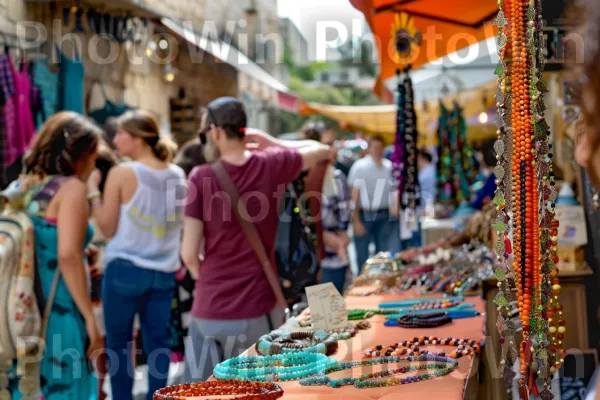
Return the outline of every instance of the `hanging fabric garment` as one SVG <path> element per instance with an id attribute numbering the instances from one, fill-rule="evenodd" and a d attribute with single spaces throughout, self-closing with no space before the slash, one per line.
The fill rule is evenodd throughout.
<path id="1" fill-rule="evenodd" d="M 22 156 L 28 150 L 30 142 L 35 134 L 35 128 L 31 111 L 31 83 L 27 69 L 27 64 L 22 61 L 20 71 L 16 70 L 12 62 L 8 62 L 13 74 L 16 92 L 13 96 L 15 107 L 16 127 L 18 143 L 18 157 Z"/>
<path id="2" fill-rule="evenodd" d="M 4 116 L 3 110 L 4 100 L 4 96 L 1 89 L 0 91 L 0 190 L 4 190 L 7 185 L 8 185 L 8 181 L 6 172 L 6 168 L 4 164 L 4 156 L 7 146 L 7 142 L 5 137 L 4 122 L 3 124 Z"/>
<path id="3" fill-rule="evenodd" d="M 82 114 L 84 113 L 84 66 L 81 60 L 76 45 L 75 47 L 75 59 L 69 59 L 58 47 L 57 49 L 60 59 L 59 81 L 60 85 L 59 96 L 59 110 L 72 111 Z"/>
<path id="4" fill-rule="evenodd" d="M 88 116 L 94 119 L 99 125 L 104 125 L 109 118 L 114 117 L 118 117 L 131 109 L 125 103 L 123 99 L 117 104 L 114 103 L 107 97 L 105 88 L 101 83 L 95 82 L 90 89 L 87 96 L 86 101 L 86 107 L 88 110 Z M 91 98 L 92 91 L 94 87 L 94 84 L 98 84 L 100 87 L 100 91 L 103 97 L 104 101 L 104 106 L 98 109 L 91 111 L 89 109 Z"/>
<path id="5" fill-rule="evenodd" d="M 12 70 L 11 61 L 8 55 L 2 55 L 0 58 L 0 85 L 4 99 L 4 103 L 2 108 L 3 112 L 3 121 L 4 139 L 3 158 L 2 162 L 5 168 L 14 163 L 20 156 L 18 148 L 18 135 L 16 123 L 16 113 L 15 109 L 14 96 L 16 92 Z"/>
<path id="6" fill-rule="evenodd" d="M 30 98 L 31 112 L 35 126 L 38 130 L 46 119 L 46 116 L 43 105 L 43 99 L 41 89 L 36 85 L 32 85 L 31 90 Z"/>
<path id="7" fill-rule="evenodd" d="M 58 108 L 59 88 L 59 74 L 51 72 L 47 59 L 39 59 L 32 62 L 32 73 L 34 85 L 40 88 L 43 105 L 43 110 L 46 119 L 56 113 Z M 40 119 L 39 114 L 35 122 L 38 128 L 46 121 Z"/>

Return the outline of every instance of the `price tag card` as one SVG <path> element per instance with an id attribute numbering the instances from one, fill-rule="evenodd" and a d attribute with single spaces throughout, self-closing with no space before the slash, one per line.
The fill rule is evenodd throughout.
<path id="1" fill-rule="evenodd" d="M 345 300 L 332 283 L 327 283 L 304 288 L 306 293 L 310 310 L 312 324 L 314 328 L 325 330 L 343 328 L 347 328 L 348 324 L 348 315 Z"/>
<path id="2" fill-rule="evenodd" d="M 556 217 L 559 222 L 558 235 L 558 243 L 562 245 L 578 246 L 582 246 L 588 243 L 586 224 L 585 213 L 582 206 L 570 206 L 560 205 L 556 207 Z"/>

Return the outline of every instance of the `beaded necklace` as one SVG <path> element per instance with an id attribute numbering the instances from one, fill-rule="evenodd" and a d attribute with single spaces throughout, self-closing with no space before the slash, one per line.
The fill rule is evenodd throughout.
<path id="1" fill-rule="evenodd" d="M 383 356 L 401 356 L 406 355 L 413 356 L 433 354 L 426 350 L 420 349 L 419 346 L 429 345 L 448 346 L 456 347 L 458 349 L 448 354 L 444 352 L 439 352 L 434 355 L 445 357 L 450 357 L 456 359 L 469 355 L 476 354 L 479 352 L 481 346 L 477 341 L 469 339 L 464 339 L 448 338 L 442 339 L 432 336 L 422 336 L 418 337 L 414 337 L 406 341 L 395 343 L 384 348 L 382 345 L 378 345 L 367 351 L 363 354 L 367 358 L 371 358 Z"/>
<path id="2" fill-rule="evenodd" d="M 370 328 L 371 324 L 367 321 L 359 321 L 358 323 L 354 324 L 347 328 L 343 328 L 328 330 L 326 332 L 331 335 L 339 341 L 343 340 L 347 340 L 353 337 L 357 334 L 359 330 L 365 330 Z"/>
<path id="3" fill-rule="evenodd" d="M 458 306 L 463 302 L 457 301 L 441 300 L 443 301 L 437 301 L 424 303 L 413 306 L 409 308 L 410 311 L 425 310 L 444 309 Z"/>
<path id="4" fill-rule="evenodd" d="M 443 302 L 448 301 L 452 302 L 457 301 L 463 301 L 465 296 L 454 296 L 452 297 L 431 297 L 427 298 L 411 299 L 389 302 L 380 303 L 378 307 L 383 309 L 392 308 L 397 308 L 414 306 L 424 304 L 431 302 Z"/>
<path id="5" fill-rule="evenodd" d="M 396 314 L 403 311 L 402 309 L 352 309 L 348 311 L 348 320 L 358 320 L 367 319 L 375 315 L 387 315 Z"/>
<path id="6" fill-rule="evenodd" d="M 397 326 L 405 328 L 428 328 L 441 326 L 453 322 L 449 315 L 445 312 L 434 312 L 429 314 L 408 314 L 401 317 L 396 320 Z"/>
<path id="7" fill-rule="evenodd" d="M 278 355 L 258 356 L 237 357 L 226 360 L 216 366 L 214 370 L 214 376 L 219 379 L 224 380 L 229 380 L 272 381 L 282 381 L 297 380 L 321 373 L 327 368 L 336 364 L 337 361 L 319 353 L 299 353 L 287 353 Z"/>
<path id="8" fill-rule="evenodd" d="M 386 319 L 391 320 L 396 320 L 408 314 L 417 314 L 415 315 L 427 314 L 431 312 L 431 310 L 416 310 L 412 311 L 408 310 L 396 309 L 394 313 L 386 315 Z M 475 315 L 479 315 L 477 311 L 472 309 L 475 305 L 472 303 L 463 303 L 458 306 L 444 309 L 448 314 L 452 314 L 456 312 L 465 311 L 473 311 Z"/>
<path id="9" fill-rule="evenodd" d="M 270 355 L 286 353 L 298 352 L 298 351 L 311 353 L 332 354 L 337 350 L 338 346 L 337 339 L 323 330 L 313 332 L 303 332 L 281 333 L 274 332 L 260 337 L 255 346 L 258 353 L 262 355 Z"/>
<path id="10" fill-rule="evenodd" d="M 357 378 L 345 378 L 334 380 L 327 376 L 318 376 L 301 380 L 300 384 L 304 386 L 315 386 L 328 385 L 334 388 L 339 388 L 346 385 L 353 385 L 358 389 L 393 386 L 412 383 L 432 379 L 446 375 L 453 371 L 458 365 L 457 360 L 447 357 L 429 355 L 398 357 L 386 357 L 377 359 L 348 362 L 343 362 L 328 368 L 323 375 L 344 370 L 367 366 L 397 363 L 403 361 L 416 362 L 435 362 L 426 364 L 412 365 L 363 375 Z M 373 380 L 377 378 L 382 378 L 405 373 L 424 370 L 433 370 L 433 372 L 402 378 L 393 378 L 382 380 Z"/>
<path id="11" fill-rule="evenodd" d="M 153 395 L 153 400 L 184 400 L 190 398 L 210 396 L 217 400 L 220 398 L 213 396 L 227 396 L 220 399 L 231 398 L 232 395 L 236 395 L 235 400 L 274 400 L 282 397 L 284 393 L 281 387 L 275 383 L 265 382 L 233 381 L 212 381 L 208 382 L 203 382 L 170 386 L 156 391 Z"/>
<path id="12" fill-rule="evenodd" d="M 498 327 L 503 339 L 509 338 L 509 346 L 506 351 L 504 374 L 507 383 L 515 376 L 510 367 L 520 357 L 520 396 L 528 399 L 530 391 L 545 400 L 553 397 L 549 389 L 552 377 L 564 360 L 560 347 L 564 338 L 564 322 L 558 298 L 561 289 L 557 277 L 556 264 L 558 260 L 556 253 L 558 223 L 555 219 L 554 202 L 557 196 L 553 169 L 549 127 L 544 116 L 543 93 L 547 91 L 542 75 L 545 59 L 543 52 L 543 24 L 540 0 L 513 0 L 506 2 L 498 0 L 500 11 L 495 21 L 499 28 L 498 42 L 500 61 L 496 70 L 501 89 L 498 105 L 501 121 L 495 146 L 498 162 L 495 171 L 498 187 L 494 202 L 498 210 L 498 217 L 495 224 L 498 240 L 495 247 L 501 264 L 495 271 L 501 289 L 495 300 L 501 316 Z M 517 303 L 523 328 L 523 339 L 518 350 L 512 345 L 517 328 L 510 319 L 512 301 Z M 543 380 L 545 388 L 540 394 L 535 381 L 539 375 Z M 512 255 L 512 266 L 507 265 Z"/>
<path id="13" fill-rule="evenodd" d="M 404 79 L 401 79 L 400 70 L 397 70 L 398 90 L 398 107 L 394 148 L 392 156 L 393 174 L 398 183 L 398 199 L 402 210 L 410 209 L 413 216 L 416 208 L 421 203 L 417 166 L 417 140 L 418 136 L 417 125 L 417 117 L 414 107 L 414 97 L 412 81 L 409 75 L 410 65 L 403 69 L 405 75 Z M 412 225 L 415 221 L 410 221 Z"/>

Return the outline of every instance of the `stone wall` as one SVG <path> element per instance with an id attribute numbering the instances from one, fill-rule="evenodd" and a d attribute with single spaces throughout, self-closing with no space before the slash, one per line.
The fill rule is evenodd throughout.
<path id="1" fill-rule="evenodd" d="M 91 83 L 99 81 L 104 88 L 110 101 L 117 102 L 124 98 L 127 104 L 133 107 L 146 109 L 155 113 L 166 128 L 169 124 L 170 114 L 169 99 L 177 96 L 181 88 L 185 89 L 188 97 L 199 106 L 206 105 L 210 100 L 223 95 L 237 96 L 237 71 L 229 65 L 216 62 L 210 54 L 204 54 L 200 63 L 193 63 L 190 54 L 189 44 L 179 37 L 172 44 L 178 46 L 178 55 L 172 64 L 176 71 L 174 82 L 165 81 L 165 66 L 151 61 L 144 55 L 145 45 L 137 48 L 132 48 L 105 40 L 93 41 L 91 34 L 78 34 L 80 41 L 80 49 L 85 67 L 85 89 L 86 97 L 91 88 L 90 109 L 96 109 L 104 105 L 104 99 L 97 85 Z M 0 32 L 15 34 L 17 21 L 37 21 L 45 25 L 50 31 L 56 17 L 60 27 L 61 3 L 55 5 L 42 3 L 26 4 L 20 0 L 0 0 Z M 190 0 L 168 1 L 171 11 L 195 18 L 202 5 L 202 1 Z M 65 39 L 60 45 L 66 55 L 72 57 L 74 48 L 71 40 Z M 159 10 L 160 5 L 168 2 L 151 0 L 142 0 L 147 6 Z M 110 52 L 119 56 L 112 62 L 97 62 L 98 58 L 111 61 Z M 54 47 L 50 41 L 43 51 L 47 53 Z M 192 2 L 197 6 L 194 12 L 185 12 L 195 8 L 189 6 Z"/>

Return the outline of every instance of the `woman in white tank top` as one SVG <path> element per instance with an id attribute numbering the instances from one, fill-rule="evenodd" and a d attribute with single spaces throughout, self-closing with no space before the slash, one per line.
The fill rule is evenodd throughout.
<path id="1" fill-rule="evenodd" d="M 168 326 L 175 283 L 175 273 L 180 266 L 179 249 L 181 238 L 183 202 L 185 195 L 185 176 L 183 170 L 170 163 L 176 146 L 169 140 L 161 136 L 158 121 L 149 112 L 133 111 L 125 114 L 119 120 L 114 143 L 120 156 L 133 160 L 112 169 L 109 173 L 101 199 L 97 189 L 98 177 L 94 173 L 88 184 L 89 197 L 92 203 L 92 215 L 107 238 L 111 238 L 104 252 L 104 262 L 106 269 L 103 277 L 102 294 L 106 331 L 106 347 L 113 352 L 110 369 L 112 396 L 115 400 L 132 400 L 133 379 L 130 373 L 132 360 L 133 323 L 135 315 L 139 316 L 144 351 L 148 358 L 149 389 L 147 398 L 151 399 L 154 392 L 166 385 L 170 360 L 168 337 Z"/>

